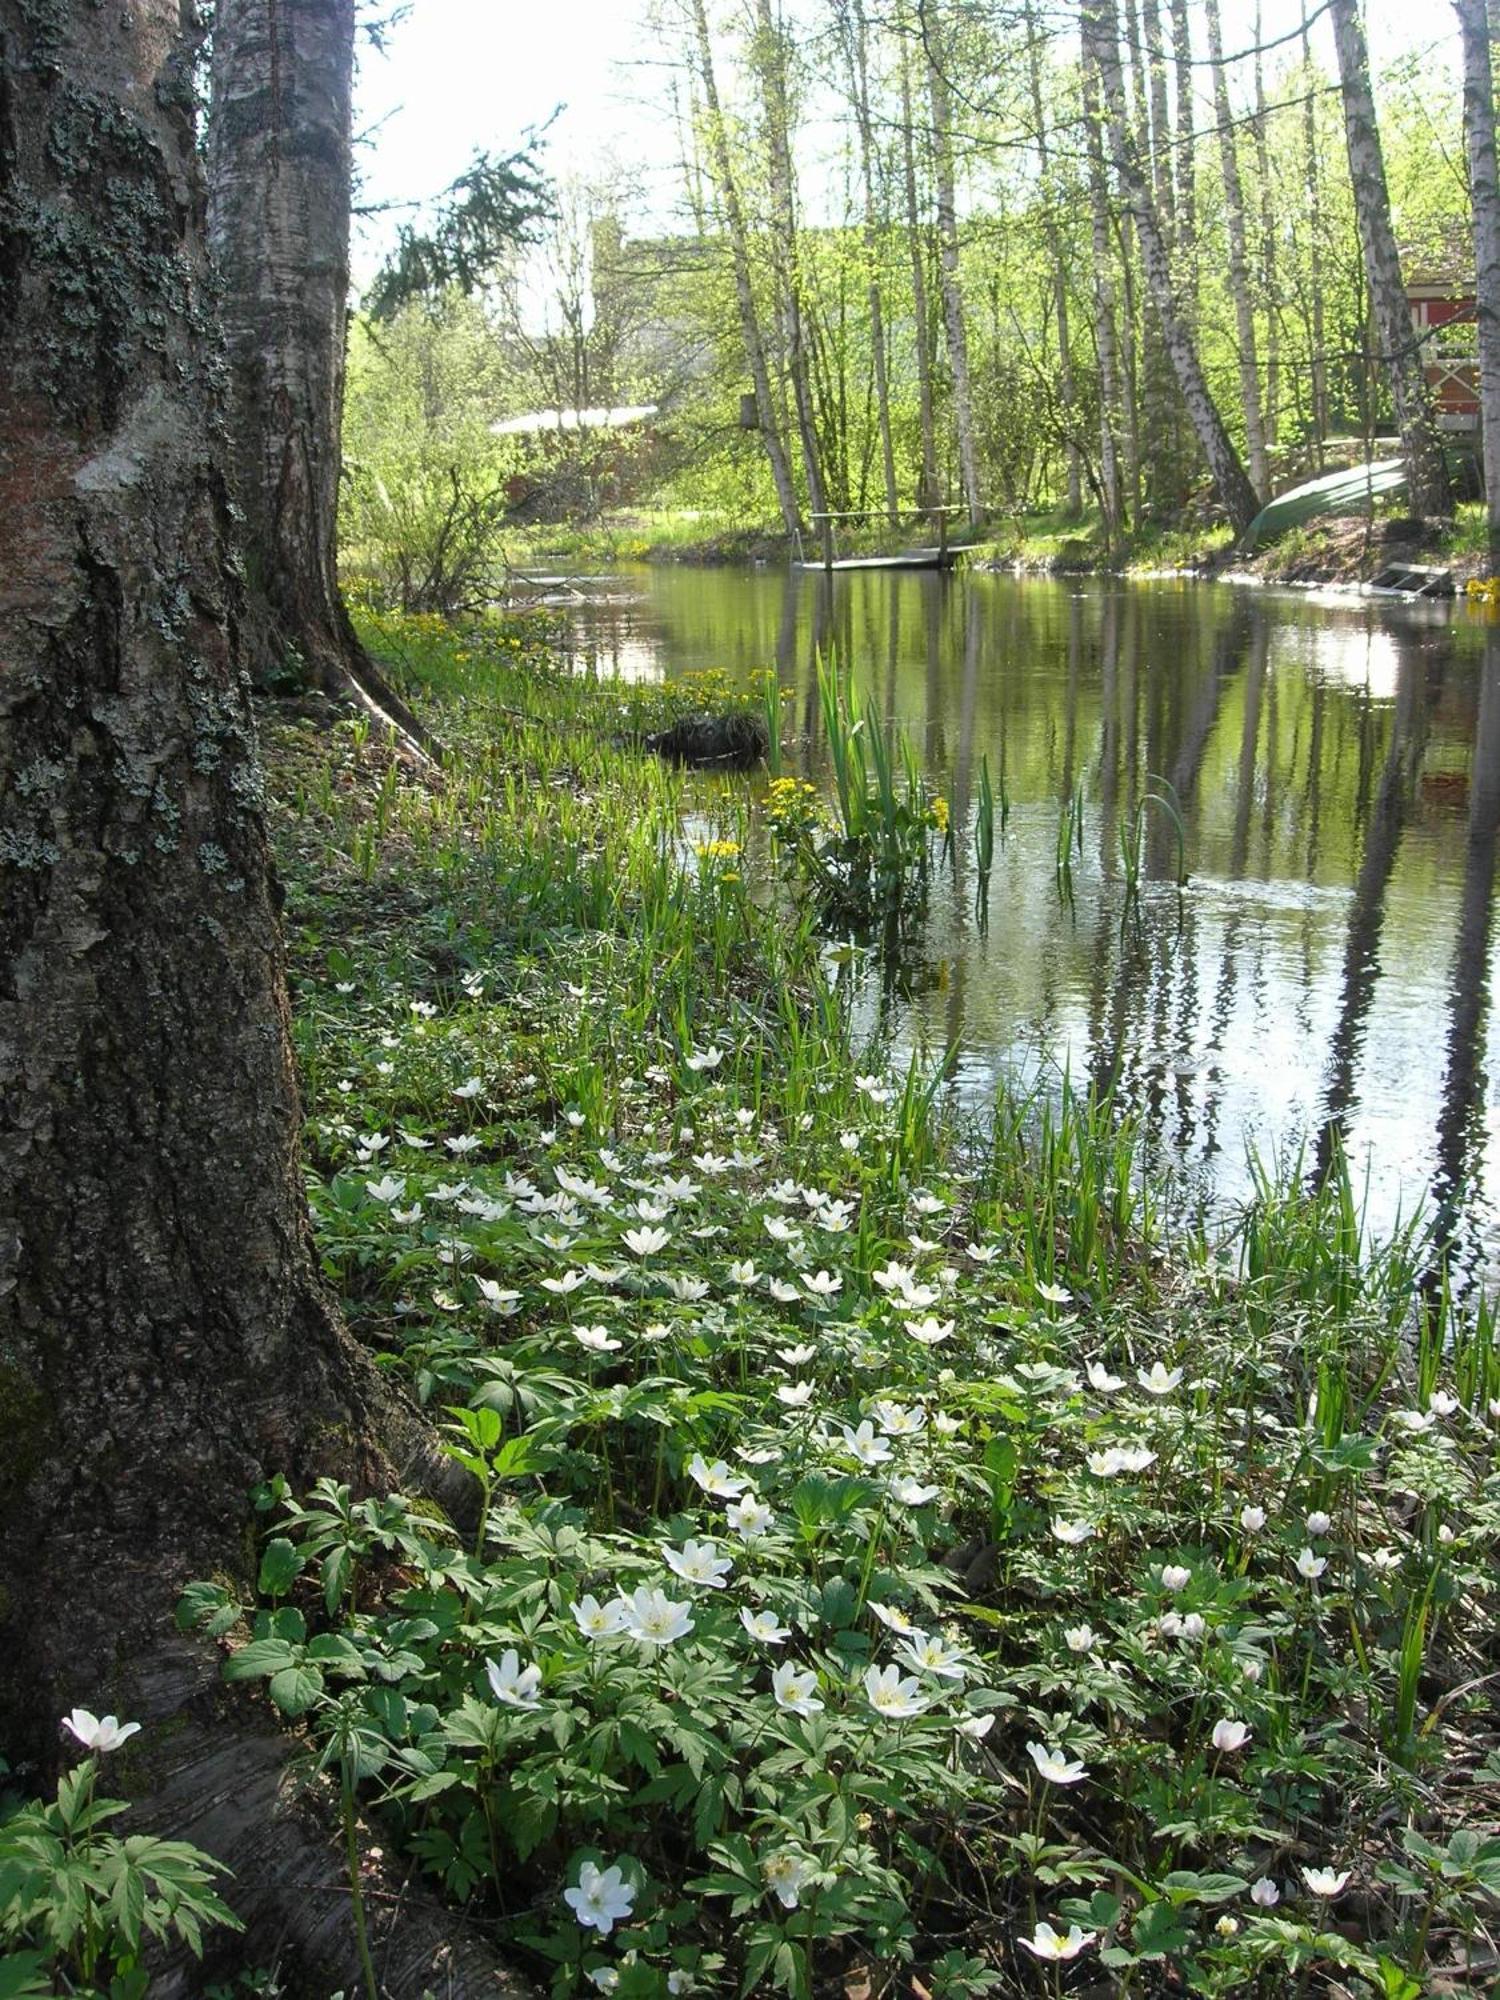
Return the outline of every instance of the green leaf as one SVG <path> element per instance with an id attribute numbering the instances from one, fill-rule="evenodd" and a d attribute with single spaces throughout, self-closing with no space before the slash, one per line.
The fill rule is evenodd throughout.
<path id="1" fill-rule="evenodd" d="M 1163 1899 L 1150 1904 L 1138 1915 L 1132 1928 L 1132 1936 L 1137 1952 L 1144 1957 L 1164 1957 L 1178 1954 L 1186 1950 L 1190 1942 L 1190 1933 L 1174 1906 Z"/>
<path id="2" fill-rule="evenodd" d="M 264 1638 L 253 1640 L 240 1648 L 225 1661 L 222 1672 L 225 1681 L 236 1682 L 277 1674 L 295 1665 L 299 1656 L 291 1645 L 280 1639 Z"/>
<path id="3" fill-rule="evenodd" d="M 402 1795 L 416 1802 L 422 1802 L 438 1796 L 464 1781 L 465 1774 L 459 1770 L 441 1769 L 418 1780 L 408 1787 L 402 1787 Z"/>
<path id="4" fill-rule="evenodd" d="M 1406 1968 L 1391 1959 L 1382 1956 L 1377 1960 L 1375 1969 L 1380 1981 L 1379 1992 L 1382 2000 L 1421 2000 L 1424 1990 L 1421 1981 L 1411 1975 Z"/>
<path id="5" fill-rule="evenodd" d="M 525 1435 L 507 1439 L 493 1458 L 493 1475 L 500 1480 L 522 1477 L 540 1469 L 549 1462 L 550 1454 L 543 1451 L 532 1437 Z"/>
<path id="6" fill-rule="evenodd" d="M 257 1583 L 258 1592 L 274 1599 L 285 1595 L 306 1565 L 306 1558 L 288 1538 L 276 1537 L 267 1543 L 263 1552 Z"/>
<path id="7" fill-rule="evenodd" d="M 109 1900 L 111 1913 L 122 1937 L 133 1952 L 138 1948 L 146 1903 L 146 1884 L 142 1874 L 135 1868 L 127 1865 L 120 1868 L 113 1884 Z"/>
<path id="8" fill-rule="evenodd" d="M 1227 1873 L 1202 1874 L 1189 1871 L 1173 1871 L 1164 1878 L 1160 1886 L 1173 1904 L 1196 1902 L 1216 1904 L 1245 1893 L 1249 1885 L 1244 1877 Z"/>
<path id="9" fill-rule="evenodd" d="M 0 2000 L 44 2000 L 55 1991 L 46 1969 L 51 1961 L 39 1951 L 18 1951 L 0 1956 Z"/>
<path id="10" fill-rule="evenodd" d="M 991 1497 L 992 1531 L 996 1540 L 1002 1540 L 1011 1509 L 1019 1466 L 1019 1452 L 1012 1438 L 994 1436 L 988 1442 L 984 1450 L 983 1466 Z"/>
<path id="11" fill-rule="evenodd" d="M 353 1568 L 353 1554 L 346 1545 L 330 1549 L 324 1559 L 322 1571 L 323 1591 L 325 1604 L 330 1614 L 335 1611 L 347 1587 Z"/>
<path id="12" fill-rule="evenodd" d="M 221 1585 L 206 1581 L 187 1584 L 179 1599 L 174 1618 L 178 1629 L 185 1631 L 202 1628 L 211 1637 L 220 1637 L 238 1621 L 243 1612 L 238 1600 Z"/>
<path id="13" fill-rule="evenodd" d="M 295 1717 L 304 1714 L 316 1703 L 324 1688 L 324 1677 L 317 1667 L 305 1662 L 274 1673 L 267 1686 L 272 1702 L 286 1715 Z"/>
<path id="14" fill-rule="evenodd" d="M 307 1648 L 307 1658 L 350 1677 L 363 1678 L 365 1673 L 365 1663 L 359 1651 L 348 1638 L 341 1634 L 331 1633 L 314 1636 Z"/>

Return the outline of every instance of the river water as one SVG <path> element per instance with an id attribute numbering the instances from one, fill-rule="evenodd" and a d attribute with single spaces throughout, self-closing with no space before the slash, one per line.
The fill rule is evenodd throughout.
<path id="1" fill-rule="evenodd" d="M 887 572 L 836 575 L 664 568 L 586 582 L 566 620 L 575 657 L 642 678 L 713 667 L 748 676 L 774 663 L 784 686 L 793 767 L 819 773 L 815 654 L 833 647 L 892 724 L 906 729 L 959 824 L 956 870 L 939 880 L 917 953 L 896 986 L 873 965 L 854 977 L 857 1026 L 887 1031 L 895 1049 L 952 1050 L 957 1089 L 979 1104 L 1000 1076 L 1111 1085 L 1117 1105 L 1140 1118 L 1153 1164 L 1171 1172 L 1180 1205 L 1222 1208 L 1250 1191 L 1249 1148 L 1268 1162 L 1303 1151 L 1308 1172 L 1339 1136 L 1378 1230 L 1422 1205 L 1455 1228 L 1461 1265 L 1500 1267 L 1500 1119 L 1489 1051 L 1496 851 L 1500 822 L 1500 623 L 1467 605 L 1408 604 L 1180 581 L 1063 580 Z M 1166 814 L 1150 811 L 1140 907 L 1128 910 L 1119 831 L 1152 774 L 1170 781 L 1186 827 L 1187 886 L 1176 887 L 1176 842 Z M 976 908 L 971 820 L 982 754 L 1011 801 L 982 919 Z M 1060 814 L 1081 789 L 1083 852 L 1074 856 L 1072 903 L 1059 892 L 1056 859 Z"/>

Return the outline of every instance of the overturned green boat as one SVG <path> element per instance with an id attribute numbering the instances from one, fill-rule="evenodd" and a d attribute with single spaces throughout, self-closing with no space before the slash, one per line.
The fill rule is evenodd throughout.
<path id="1" fill-rule="evenodd" d="M 1322 476 L 1288 491 L 1267 504 L 1249 525 L 1244 544 L 1251 551 L 1271 543 L 1290 530 L 1319 515 L 1372 511 L 1375 500 L 1404 492 L 1407 482 L 1405 461 L 1401 457 L 1361 464 Z"/>

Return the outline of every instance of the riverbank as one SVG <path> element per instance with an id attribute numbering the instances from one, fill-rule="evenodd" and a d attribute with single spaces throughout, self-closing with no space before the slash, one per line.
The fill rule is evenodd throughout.
<path id="1" fill-rule="evenodd" d="M 1491 573 L 1485 546 L 1481 507 L 1465 504 L 1451 521 L 1424 523 L 1399 514 L 1315 519 L 1254 556 L 1235 553 L 1227 528 L 1209 526 L 1176 530 L 1148 527 L 1107 551 L 1095 521 L 1056 514 L 1020 517 L 974 543 L 962 559 L 973 567 L 1018 574 L 1174 574 L 1265 583 L 1357 588 L 1395 561 L 1449 569 L 1458 589 Z M 628 561 L 706 566 L 786 564 L 799 554 L 791 539 L 776 530 L 709 521 L 698 515 L 643 512 L 623 515 L 581 530 L 533 530 L 517 560 L 517 569 L 583 568 Z M 857 530 L 841 529 L 840 554 L 883 554 L 903 545 L 888 530 L 869 523 Z"/>
<path id="2" fill-rule="evenodd" d="M 823 979 L 812 917 L 745 891 L 756 793 L 741 781 L 686 779 L 616 744 L 657 720 L 658 693 L 562 672 L 539 624 L 382 619 L 365 634 L 451 749 L 440 777 L 403 772 L 364 728 L 273 720 L 269 736 L 292 952 L 314 1218 L 324 1265 L 357 1332 L 427 1408 L 482 1496 L 465 1541 L 414 1502 L 346 1534 L 327 1497 L 272 1505 L 254 1671 L 320 1748 L 356 1731 L 360 1787 L 388 1845 L 416 1858 L 554 1992 L 1020 1995 L 1050 1990 L 1423 1994 L 1486 1982 L 1500 1781 L 1492 1701 L 1496 1358 L 1489 1335 L 1417 1294 L 1411 1244 L 1362 1244 L 1346 1182 L 1315 1198 L 1268 1187 L 1231 1240 L 1165 1250 L 1129 1143 L 1097 1105 L 1000 1102 L 989 1144 L 964 1147 L 936 1083 L 867 1061 Z"/>

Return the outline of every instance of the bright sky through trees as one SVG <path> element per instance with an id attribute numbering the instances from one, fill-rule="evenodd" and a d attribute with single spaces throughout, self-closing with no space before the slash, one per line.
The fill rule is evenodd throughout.
<path id="1" fill-rule="evenodd" d="M 479 148 L 503 153 L 562 106 L 548 136 L 545 163 L 552 174 L 592 174 L 612 160 L 626 171 L 645 226 L 669 226 L 675 205 L 673 169 L 677 154 L 670 93 L 676 70 L 675 34 L 647 26 L 648 0 L 552 0 L 546 6 L 518 7 L 491 0 L 416 0 L 409 14 L 389 32 L 386 54 L 365 51 L 358 86 L 357 126 L 369 142 L 359 152 L 364 204 L 401 201 L 434 192 L 457 176 Z M 1372 60 L 1378 67 L 1410 52 L 1443 69 L 1456 65 L 1457 26 L 1449 6 L 1417 9 L 1406 0 L 1367 0 Z M 1225 53 L 1251 44 L 1252 0 L 1224 0 Z M 1263 33 L 1268 41 L 1296 30 L 1300 0 L 1263 0 Z M 391 224 L 367 224 L 359 268 L 370 265 Z M 1325 18 L 1315 27 L 1316 47 L 1330 70 L 1333 52 Z M 1045 8 L 1071 38 L 1075 6 Z M 1211 117 L 1211 83 L 1206 67 L 1202 71 L 1202 124 Z M 833 134 L 813 129 L 812 143 L 832 149 Z M 1194 21 L 1200 59 L 1206 55 L 1201 18 Z M 1265 58 L 1272 76 L 1284 53 L 1277 49 Z"/>

